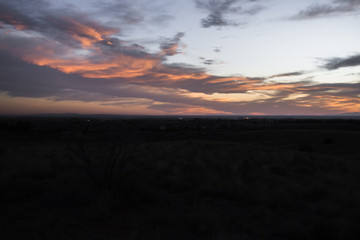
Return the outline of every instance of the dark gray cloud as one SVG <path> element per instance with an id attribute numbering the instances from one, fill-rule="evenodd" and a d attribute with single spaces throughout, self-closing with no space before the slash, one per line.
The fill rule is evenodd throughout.
<path id="1" fill-rule="evenodd" d="M 160 45 L 160 49 L 163 51 L 164 55 L 171 56 L 175 55 L 179 53 L 179 48 L 181 40 L 181 38 L 185 36 L 185 33 L 181 32 L 179 32 L 172 38 L 163 38 Z"/>
<path id="2" fill-rule="evenodd" d="M 40 0 L 30 0 L 28 1 L 18 0 L 12 1 L 0 1 L 0 23 L 8 25 L 20 30 L 24 30 L 33 31 L 72 47 L 86 47 L 90 44 L 103 40 L 107 36 L 120 30 L 105 26 L 90 19 L 88 15 L 71 8 L 57 9 L 52 8 L 48 3 Z"/>
<path id="3" fill-rule="evenodd" d="M 81 87 L 81 77 L 75 75 L 71 75 L 60 72 L 49 67 L 39 66 L 22 61 L 3 51 L 0 51 L 0 64 L 1 68 L 0 75 L 0 90 L 6 92 L 11 96 L 32 97 L 40 98 L 41 97 L 50 97 L 56 95 L 64 89 L 75 89 Z"/>
<path id="4" fill-rule="evenodd" d="M 350 13 L 360 10 L 360 1 L 358 0 L 335 0 L 331 2 L 333 3 L 327 4 L 314 4 L 309 6 L 305 9 L 300 11 L 296 16 L 292 17 L 292 19 L 300 20 L 303 19 L 307 19 L 316 18 L 335 15 Z"/>
<path id="5" fill-rule="evenodd" d="M 201 23 L 202 27 L 207 28 L 214 26 L 220 27 L 225 26 L 237 26 L 240 25 L 234 22 L 230 22 L 229 20 L 225 20 L 222 15 L 223 14 L 218 14 L 210 13 L 207 17 L 201 20 Z"/>
<path id="6" fill-rule="evenodd" d="M 98 55 L 93 56 L 92 60 L 97 61 L 101 61 L 107 58 L 108 59 L 114 57 L 115 57 L 120 54 L 123 55 L 130 56 L 135 58 L 139 58 L 143 59 L 148 58 L 158 58 L 158 56 L 154 54 L 149 54 L 144 46 L 135 43 L 124 41 L 120 39 L 116 38 L 107 38 L 97 43 L 97 44 L 102 46 L 101 50 Z"/>
<path id="7" fill-rule="evenodd" d="M 219 65 L 224 63 L 224 62 L 218 59 L 210 59 L 200 58 L 202 64 L 209 65 Z"/>
<path id="8" fill-rule="evenodd" d="M 202 27 L 207 28 L 214 26 L 216 27 L 229 26 L 235 26 L 239 25 L 237 23 L 230 20 L 225 19 L 224 15 L 230 13 L 239 13 L 242 8 L 238 6 L 235 5 L 239 2 L 236 0 L 196 0 L 195 2 L 197 8 L 202 9 L 209 11 L 209 15 L 205 18 L 202 19 L 201 22 Z"/>
<path id="9" fill-rule="evenodd" d="M 204 60 L 203 63 L 204 64 L 208 65 L 212 65 L 216 62 L 215 61 L 211 59 L 206 59 L 208 60 Z"/>
<path id="10" fill-rule="evenodd" d="M 232 20 L 226 19 L 226 15 L 230 14 L 247 15 L 254 15 L 261 11 L 263 7 L 258 5 L 248 8 L 244 8 L 241 6 L 239 6 L 240 3 L 253 2 L 255 1 L 228 0 L 195 0 L 196 7 L 206 11 L 209 15 L 201 20 L 201 26 L 205 28 L 213 27 L 236 26 L 241 25 L 237 22 Z"/>
<path id="11" fill-rule="evenodd" d="M 342 103 L 348 102 L 352 105 L 360 104 L 360 98 L 359 100 L 360 90 L 360 83 L 336 83 L 332 84 L 328 83 L 320 84 L 299 87 L 297 91 L 301 91 L 302 93 L 309 94 L 308 98 L 310 103 L 314 96 L 315 96 L 324 101 L 328 98 L 342 99 Z"/>
<path id="12" fill-rule="evenodd" d="M 134 26 L 150 24 L 156 26 L 163 26 L 172 19 L 161 6 L 155 6 L 154 2 L 150 3 L 139 0 L 129 1 L 124 0 L 110 1 L 97 1 L 96 6 L 98 10 L 90 15 L 71 5 L 65 5 L 61 8 L 56 8 L 47 1 L 43 0 L 14 0 L 8 1 L 4 0 L 0 0 L 0 23 L 13 27 L 19 30 L 26 30 L 38 32 L 48 37 L 72 46 L 77 47 L 85 44 L 89 42 L 95 42 L 114 33 L 124 34 L 124 31 Z"/>
<path id="13" fill-rule="evenodd" d="M 186 75 L 191 74 L 201 74 L 205 72 L 207 70 L 204 68 L 197 67 L 195 66 L 190 64 L 182 63 L 177 63 L 165 64 L 165 62 L 162 66 L 164 67 L 160 69 L 158 69 L 158 72 L 171 74 L 178 75 L 182 74 L 182 73 Z"/>
<path id="14" fill-rule="evenodd" d="M 271 76 L 268 78 L 272 78 L 287 77 L 294 76 L 298 76 L 303 74 L 303 72 L 299 71 L 297 72 L 293 72 L 278 74 Z"/>
<path id="15" fill-rule="evenodd" d="M 37 25 L 37 21 L 31 17 L 31 14 L 38 14 L 39 10 L 43 8 L 49 6 L 44 1 L 38 0 L 30 0 L 26 3 L 25 1 L 17 0 L 12 1 L 8 1 L 0 0 L 0 23 L 11 25 L 19 29 L 26 29 Z"/>
<path id="16" fill-rule="evenodd" d="M 348 67 L 360 66 L 360 54 L 358 54 L 356 55 L 351 56 L 344 58 L 333 58 L 326 60 L 327 62 L 323 67 L 329 70 L 334 70 L 339 68 Z"/>

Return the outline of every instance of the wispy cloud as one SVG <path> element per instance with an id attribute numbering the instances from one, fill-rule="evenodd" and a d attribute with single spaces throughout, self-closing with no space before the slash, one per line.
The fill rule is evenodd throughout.
<path id="1" fill-rule="evenodd" d="M 329 16 L 346 14 L 358 11 L 360 10 L 360 1 L 358 0 L 335 0 L 331 2 L 333 3 L 327 4 L 313 4 L 309 6 L 305 9 L 300 11 L 297 15 L 291 18 L 297 20 L 308 19 L 317 18 Z"/>
<path id="2" fill-rule="evenodd" d="M 132 26 L 143 25 L 150 23 L 156 26 L 164 26 L 174 18 L 171 15 L 167 14 L 164 4 L 164 2 L 159 3 L 156 1 L 132 0 L 133 1 L 123 0 L 113 0 L 109 1 L 96 1 L 94 5 L 97 9 L 97 14 L 102 17 L 106 16 L 110 22 L 116 25 L 120 23 L 122 24 L 122 28 L 128 28 Z"/>
<path id="3" fill-rule="evenodd" d="M 181 40 L 181 38 L 185 36 L 185 33 L 181 32 L 179 32 L 172 38 L 166 38 L 162 39 L 162 41 L 160 45 L 160 49 L 162 50 L 164 55 L 171 56 L 175 55 L 179 53 L 179 49 Z"/>
<path id="4" fill-rule="evenodd" d="M 202 27 L 206 28 L 214 26 L 218 27 L 225 26 L 234 26 L 238 25 L 238 24 L 224 18 L 224 15 L 230 13 L 236 13 L 240 11 L 242 7 L 238 6 L 233 6 L 239 2 L 236 0 L 196 0 L 195 2 L 197 8 L 202 9 L 209 11 L 209 15 L 201 20 Z"/>
<path id="5" fill-rule="evenodd" d="M 270 78 L 275 78 L 284 77 L 299 76 L 303 74 L 303 72 L 299 71 L 301 72 L 293 72 L 278 74 L 268 77 Z"/>
<path id="6" fill-rule="evenodd" d="M 261 11 L 264 8 L 258 5 L 254 6 L 248 9 L 245 9 L 241 6 L 238 5 L 247 1 L 236 0 L 195 0 L 196 7 L 200 9 L 204 10 L 208 12 L 208 17 L 201 19 L 201 26 L 205 28 L 214 27 L 237 26 L 241 24 L 235 21 L 227 19 L 225 15 L 231 14 L 254 15 Z"/>
<path id="7" fill-rule="evenodd" d="M 203 64 L 210 65 L 212 65 L 216 62 L 212 59 L 207 59 L 203 61 Z"/>

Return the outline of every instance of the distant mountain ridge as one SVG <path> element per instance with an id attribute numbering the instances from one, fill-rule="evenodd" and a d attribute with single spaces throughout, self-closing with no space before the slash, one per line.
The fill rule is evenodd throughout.
<path id="1" fill-rule="evenodd" d="M 360 112 L 350 112 L 346 113 L 323 115 L 139 115 L 117 114 L 92 114 L 70 113 L 48 113 L 26 114 L 0 114 L 0 117 L 5 117 L 34 118 L 88 118 L 111 119 L 125 118 L 123 119 L 146 118 L 177 118 L 181 119 L 186 118 L 210 118 L 233 119 L 249 119 L 247 118 L 256 119 L 273 119 L 281 119 L 285 118 L 294 119 L 329 119 L 333 118 L 358 119 L 360 118 Z"/>
<path id="2" fill-rule="evenodd" d="M 350 113 L 344 113 L 338 115 L 349 116 L 360 116 L 360 112 L 348 112 Z"/>

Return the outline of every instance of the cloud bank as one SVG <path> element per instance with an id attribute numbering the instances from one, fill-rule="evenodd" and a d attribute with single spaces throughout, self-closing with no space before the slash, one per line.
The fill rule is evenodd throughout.
<path id="1" fill-rule="evenodd" d="M 172 36 L 160 39 L 157 51 L 151 51 L 135 41 L 127 40 L 121 36 L 123 28 L 98 19 L 75 9 L 57 9 L 42 0 L 29 0 L 26 4 L 22 0 L 0 1 L 0 67 L 0 94 L 15 98 L 29 98 L 44 99 L 50 103 L 59 102 L 75 101 L 98 106 L 125 106 L 140 111 L 153 111 L 157 114 L 247 114 L 255 111 L 267 114 L 317 114 L 342 111 L 357 112 L 360 106 L 360 84 L 322 84 L 302 79 L 305 72 L 287 72 L 266 77 L 262 76 L 218 76 L 208 73 L 206 67 L 217 63 L 211 59 L 204 59 L 204 68 L 182 63 L 169 63 L 168 59 L 180 53 L 183 46 L 184 32 L 177 32 Z M 228 14 L 245 14 L 245 10 L 239 6 L 240 1 L 231 0 L 221 1 L 199 1 L 197 7 L 208 11 L 209 15 L 219 19 L 206 18 L 205 27 L 234 25 L 223 17 Z M 118 17 L 127 24 L 139 24 L 144 21 L 136 13 L 139 9 L 126 8 L 127 1 L 118 1 L 119 8 L 124 4 L 124 8 Z M 359 65 L 359 55 L 346 58 L 329 59 L 324 67 L 331 70 L 343 67 Z M 297 77 L 296 81 L 285 83 L 273 80 L 285 77 Z M 125 15 L 132 12 L 134 16 Z"/>

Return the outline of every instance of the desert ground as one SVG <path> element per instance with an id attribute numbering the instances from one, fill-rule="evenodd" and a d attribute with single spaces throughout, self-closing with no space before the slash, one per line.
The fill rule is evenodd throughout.
<path id="1" fill-rule="evenodd" d="M 349 119 L 239 118 L 228 119 L 216 118 L 179 117 L 157 118 L 100 118 L 85 116 L 79 117 L 1 117 L 0 122 L 0 239 L 50 239 L 61 240 L 152 239 L 156 240 L 169 239 L 189 240 L 196 239 L 222 240 L 241 239 L 360 239 L 360 120 Z"/>

